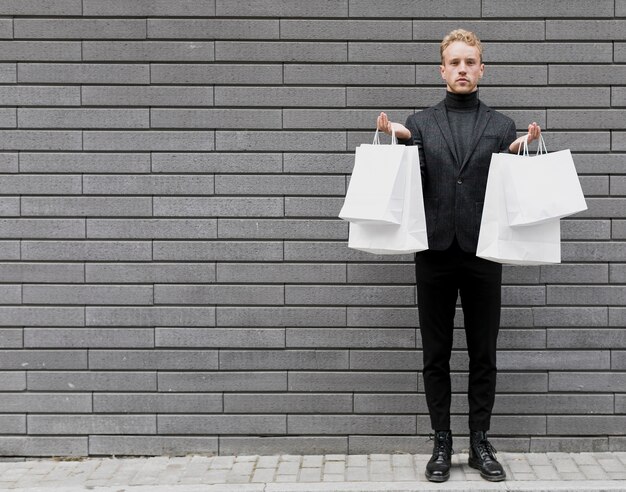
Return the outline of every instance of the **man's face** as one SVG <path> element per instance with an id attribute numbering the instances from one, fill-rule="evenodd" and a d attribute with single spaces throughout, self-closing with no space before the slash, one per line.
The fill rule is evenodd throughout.
<path id="1" fill-rule="evenodd" d="M 443 65 L 439 66 L 442 77 L 447 82 L 447 90 L 454 93 L 467 94 L 476 91 L 478 82 L 483 75 L 484 65 L 480 61 L 480 54 L 478 48 L 467 44 L 461 41 L 455 41 L 446 48 L 443 53 Z"/>

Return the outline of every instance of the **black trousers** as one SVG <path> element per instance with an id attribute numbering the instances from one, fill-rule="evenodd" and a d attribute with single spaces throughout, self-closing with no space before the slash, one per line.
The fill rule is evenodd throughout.
<path id="1" fill-rule="evenodd" d="M 436 430 L 450 430 L 451 381 L 449 363 L 453 340 L 453 327 L 456 303 L 460 293 L 469 358 L 469 377 L 468 390 L 469 412 L 469 427 L 473 430 L 488 430 L 495 396 L 496 376 L 496 344 L 500 321 L 502 265 L 497 263 L 482 259 L 461 250 L 455 240 L 451 247 L 444 251 L 426 251 L 415 254 L 419 317 L 423 348 L 423 372 L 426 396 L 432 428 Z"/>

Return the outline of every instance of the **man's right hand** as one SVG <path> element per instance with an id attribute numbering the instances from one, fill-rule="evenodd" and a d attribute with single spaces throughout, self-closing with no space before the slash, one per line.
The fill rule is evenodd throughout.
<path id="1" fill-rule="evenodd" d="M 398 123 L 391 122 L 385 113 L 381 112 L 377 119 L 377 128 L 378 130 L 390 135 L 392 134 L 392 127 L 395 132 L 397 138 L 404 140 L 411 138 L 411 134 L 409 130 L 404 126 Z"/>

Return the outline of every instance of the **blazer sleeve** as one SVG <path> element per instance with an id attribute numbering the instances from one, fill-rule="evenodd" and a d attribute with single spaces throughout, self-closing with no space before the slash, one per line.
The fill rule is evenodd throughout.
<path id="1" fill-rule="evenodd" d="M 500 151 L 502 153 L 510 153 L 509 148 L 510 145 L 517 137 L 515 124 L 513 120 L 509 120 L 509 123 L 504 133 L 504 136 L 501 142 Z"/>
<path id="2" fill-rule="evenodd" d="M 398 140 L 399 144 L 409 145 L 413 145 L 418 146 L 419 159 L 420 163 L 421 176 L 423 185 L 426 178 L 425 166 L 426 162 L 421 131 L 415 121 L 414 115 L 410 115 L 406 121 L 405 126 L 411 133 L 411 138 L 404 140 Z"/>

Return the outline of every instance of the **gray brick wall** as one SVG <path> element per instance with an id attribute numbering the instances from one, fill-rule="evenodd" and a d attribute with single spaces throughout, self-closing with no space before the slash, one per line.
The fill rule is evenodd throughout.
<path id="1" fill-rule="evenodd" d="M 0 456 L 366 452 L 427 452 L 428 419 L 421 375 L 421 340 L 417 324 L 412 256 L 372 256 L 346 248 L 348 225 L 338 218 L 356 146 L 371 139 L 377 113 L 384 109 L 397 122 L 444 97 L 437 69 L 440 37 L 457 26 L 475 30 L 484 40 L 487 68 L 480 97 L 515 120 L 520 131 L 533 119 L 543 125 L 549 149 L 571 148 L 590 210 L 562 221 L 563 265 L 505 268 L 498 387 L 491 435 L 499 449 L 515 451 L 626 450 L 626 109 L 626 1 L 426 0 L 251 0 L 0 0 Z M 459 309 L 453 356 L 453 430 L 466 435 L 467 357 Z"/>

